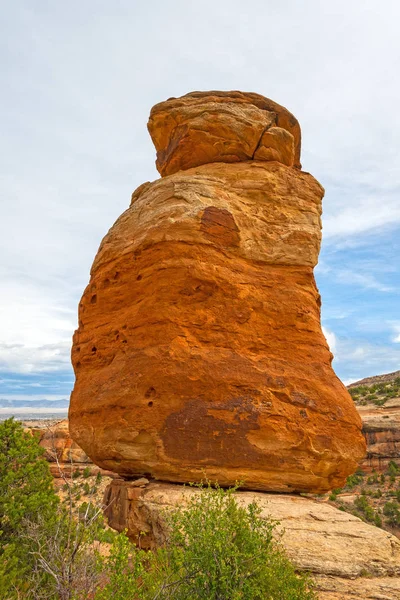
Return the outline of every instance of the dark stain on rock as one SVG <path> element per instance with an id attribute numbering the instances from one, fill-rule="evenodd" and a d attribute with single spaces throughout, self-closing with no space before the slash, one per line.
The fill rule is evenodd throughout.
<path id="1" fill-rule="evenodd" d="M 210 206 L 205 209 L 201 217 L 201 222 L 200 229 L 206 238 L 210 241 L 218 245 L 228 247 L 234 247 L 239 245 L 240 239 L 239 230 L 232 215 L 228 210 Z"/>
<path id="2" fill-rule="evenodd" d="M 222 403 L 214 404 L 199 399 L 189 400 L 181 411 L 173 413 L 167 417 L 161 435 L 166 453 L 169 457 L 181 461 L 183 456 L 189 461 L 211 465 L 223 465 L 227 467 L 240 467 L 250 464 L 260 466 L 268 462 L 268 458 L 247 441 L 246 434 L 251 431 L 260 429 L 258 422 L 258 413 L 249 398 L 238 397 Z M 225 417 L 228 410 L 230 414 L 230 418 Z M 221 418 L 217 416 L 221 410 Z"/>
<path id="3" fill-rule="evenodd" d="M 178 292 L 182 295 L 186 297 L 185 304 L 202 302 L 206 300 L 214 294 L 217 288 L 216 284 L 214 282 L 202 280 L 195 278 L 187 278 L 184 287 Z"/>

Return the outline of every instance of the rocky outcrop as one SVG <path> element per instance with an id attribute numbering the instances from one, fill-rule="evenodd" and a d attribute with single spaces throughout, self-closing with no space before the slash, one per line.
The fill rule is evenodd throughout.
<path id="1" fill-rule="evenodd" d="M 262 516 L 271 517 L 280 523 L 277 531 L 283 534 L 282 541 L 288 555 L 299 569 L 311 572 L 316 580 L 320 600 L 385 598 L 389 600 L 398 599 L 400 590 L 400 541 L 389 533 L 365 523 L 356 517 L 324 503 L 300 496 L 251 492 L 236 492 L 235 496 L 239 504 L 247 505 L 255 501 L 262 509 Z M 167 535 L 164 514 L 175 507 L 184 505 L 192 495 L 200 492 L 194 488 L 162 483 L 131 482 L 115 479 L 110 484 L 105 495 L 106 512 L 110 526 L 120 531 L 127 529 L 130 537 L 137 541 L 139 534 L 142 547 L 154 547 L 164 543 Z"/>
<path id="2" fill-rule="evenodd" d="M 361 469 L 367 471 L 381 471 L 385 470 L 391 460 L 399 463 L 400 455 L 400 398 L 389 400 L 382 406 L 378 407 L 373 405 L 359 406 L 357 408 L 363 423 L 363 431 L 367 444 L 367 452 L 366 457 L 360 464 Z"/>
<path id="3" fill-rule="evenodd" d="M 354 471 L 365 450 L 360 420 L 348 393 L 331 368 L 332 357 L 320 327 L 320 299 L 312 273 L 319 254 L 322 187 L 310 174 L 300 171 L 300 126 L 287 110 L 260 95 L 235 92 L 195 93 L 157 105 L 150 114 L 149 129 L 157 150 L 157 165 L 164 178 L 141 186 L 133 193 L 131 207 L 120 217 L 103 240 L 91 270 L 91 278 L 79 306 L 79 329 L 75 332 L 72 356 L 76 379 L 69 412 L 71 435 L 97 465 L 129 477 L 144 475 L 175 482 L 218 480 L 221 485 L 231 485 L 240 479 L 248 489 L 320 492 L 343 485 L 347 475 Z"/>
<path id="4" fill-rule="evenodd" d="M 25 425 L 26 429 L 33 434 L 38 436 L 40 440 L 40 445 L 45 451 L 44 457 L 50 464 L 50 470 L 53 477 L 57 478 L 61 476 L 61 472 L 65 475 L 69 475 L 74 472 L 89 469 L 90 474 L 96 474 L 99 472 L 107 473 L 92 463 L 92 462 L 79 445 L 71 439 L 69 432 L 69 427 L 68 420 L 66 419 L 56 422 L 49 422 L 44 421 L 33 424 L 28 422 Z"/>
<path id="5" fill-rule="evenodd" d="M 391 383 L 397 379 L 400 379 L 400 370 L 394 372 L 368 377 L 358 381 L 352 383 L 347 386 L 349 390 L 350 389 L 361 386 L 367 386 L 369 387 L 374 385 L 379 384 Z"/>

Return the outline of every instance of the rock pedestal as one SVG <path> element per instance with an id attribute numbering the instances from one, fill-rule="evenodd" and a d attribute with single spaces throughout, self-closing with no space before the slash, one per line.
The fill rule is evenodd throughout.
<path id="1" fill-rule="evenodd" d="M 311 572 L 315 582 L 319 600 L 398 600 L 400 596 L 400 541 L 392 535 L 328 504 L 299 496 L 235 491 L 235 500 L 243 507 L 255 501 L 261 509 L 261 517 L 271 518 L 281 523 L 275 533 L 283 533 L 282 542 L 287 554 L 299 570 Z M 165 521 L 165 513 L 185 505 L 192 496 L 201 493 L 197 489 L 174 484 L 131 482 L 114 479 L 106 491 L 104 501 L 109 524 L 119 531 L 126 530 L 130 538 L 145 548 L 153 548 L 164 544 L 168 533 Z"/>
<path id="2" fill-rule="evenodd" d="M 260 95 L 235 92 L 202 92 L 163 102 L 152 109 L 148 128 L 157 150 L 157 166 L 163 178 L 143 185 L 133 193 L 131 207 L 122 214 L 101 243 L 79 309 L 79 328 L 74 336 L 72 356 L 76 379 L 69 412 L 71 435 L 96 464 L 128 478 L 143 475 L 174 482 L 216 480 L 224 487 L 241 480 L 246 488 L 258 490 L 320 492 L 341 486 L 366 451 L 359 417 L 348 392 L 331 369 L 331 354 L 320 327 L 320 299 L 313 275 L 320 247 L 322 187 L 310 174 L 300 171 L 300 127 L 289 111 Z"/>

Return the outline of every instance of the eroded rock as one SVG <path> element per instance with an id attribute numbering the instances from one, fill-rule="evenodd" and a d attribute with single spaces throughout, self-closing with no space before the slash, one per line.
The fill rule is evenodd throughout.
<path id="1" fill-rule="evenodd" d="M 96 464 L 127 477 L 144 476 L 175 482 L 198 481 L 206 477 L 227 486 L 240 480 L 248 489 L 319 492 L 342 486 L 365 452 L 360 419 L 348 393 L 331 368 L 332 357 L 320 327 L 320 299 L 313 275 L 320 247 L 322 186 L 310 175 L 299 170 L 300 130 L 297 121 L 283 107 L 254 94 L 209 92 L 192 94 L 157 105 L 152 111 L 149 128 L 158 152 L 158 166 L 164 178 L 141 186 L 133 193 L 131 207 L 123 213 L 101 243 L 79 310 L 79 328 L 75 334 L 72 356 L 76 379 L 69 412 L 71 435 Z"/>
<path id="2" fill-rule="evenodd" d="M 300 496 L 239 491 L 234 494 L 239 504 L 246 506 L 255 501 L 262 509 L 261 516 L 279 521 L 278 534 L 283 533 L 282 542 L 288 555 L 299 570 L 309 571 L 315 577 L 320 600 L 377 599 L 397 600 L 400 587 L 400 541 L 392 535 L 328 504 Z M 132 487 L 131 482 L 115 479 L 110 484 L 105 494 L 106 513 L 110 526 L 120 531 L 127 529 L 129 536 L 143 547 L 155 547 L 163 544 L 167 538 L 168 532 L 165 522 L 165 513 L 186 504 L 191 497 L 201 492 L 194 488 L 162 483 L 151 483 L 144 488 Z"/>

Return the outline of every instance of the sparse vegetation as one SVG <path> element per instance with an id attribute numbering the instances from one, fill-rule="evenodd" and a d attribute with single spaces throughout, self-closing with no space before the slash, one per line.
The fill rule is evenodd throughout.
<path id="1" fill-rule="evenodd" d="M 145 552 L 130 543 L 126 536 L 108 530 L 94 496 L 102 479 L 91 477 L 96 483 L 89 485 L 89 478 L 74 471 L 71 478 L 64 476 L 63 501 L 59 502 L 55 493 L 47 462 L 43 460 L 38 440 L 23 430 L 22 426 L 11 419 L 0 424 L 0 597 L 9 600 L 87 600 L 120 600 L 129 598 L 136 600 L 218 600 L 223 598 L 235 600 L 312 600 L 316 598 L 309 577 L 297 574 L 280 545 L 274 538 L 275 523 L 260 516 L 261 511 L 255 502 L 244 508 L 237 504 L 233 491 L 207 487 L 194 494 L 189 504 L 165 515 L 169 530 L 169 538 L 164 548 Z M 80 495 L 89 488 L 89 494 L 83 502 Z M 101 551 L 105 543 L 109 549 L 106 553 Z"/>
<path id="2" fill-rule="evenodd" d="M 349 388 L 349 392 L 354 400 L 355 404 L 363 406 L 373 403 L 377 406 L 382 406 L 389 400 L 393 398 L 400 398 L 400 376 L 393 380 L 393 381 L 378 383 L 371 385 L 361 385 Z"/>
<path id="3" fill-rule="evenodd" d="M 348 478 L 344 489 L 334 489 L 329 496 L 329 500 L 337 507 L 381 528 L 392 531 L 400 527 L 400 468 L 396 461 L 390 460 L 385 471 L 379 474 L 374 472 L 367 477 L 359 470 Z M 345 497 L 350 491 L 355 497 L 354 501 L 346 501 Z M 393 489 L 398 481 L 398 489 Z"/>

